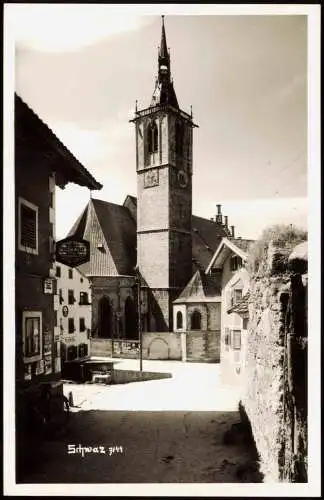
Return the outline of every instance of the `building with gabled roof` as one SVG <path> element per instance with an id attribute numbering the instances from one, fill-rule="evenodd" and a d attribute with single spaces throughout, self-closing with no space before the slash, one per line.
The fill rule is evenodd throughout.
<path id="1" fill-rule="evenodd" d="M 226 383 L 236 385 L 242 380 L 242 372 L 244 368 L 244 356 L 247 340 L 248 314 L 250 277 L 245 265 L 248 256 L 248 252 L 255 241 L 239 238 L 223 238 L 208 266 L 206 272 L 211 275 L 219 274 L 221 282 L 221 320 L 220 353 L 221 372 L 222 380 Z"/>
<path id="2" fill-rule="evenodd" d="M 21 475 L 30 458 L 30 451 L 36 445 L 28 417 L 28 399 L 32 393 L 40 395 L 45 383 L 52 393 L 62 394 L 60 337 L 60 330 L 57 322 L 58 296 L 56 292 L 55 267 L 55 185 L 63 188 L 70 182 L 95 190 L 102 187 L 41 119 L 24 101 L 21 97 L 15 94 L 14 116 L 15 120 L 15 200 L 15 302 L 16 316 L 15 333 L 15 340 L 16 437 L 17 481 L 21 481 Z"/>

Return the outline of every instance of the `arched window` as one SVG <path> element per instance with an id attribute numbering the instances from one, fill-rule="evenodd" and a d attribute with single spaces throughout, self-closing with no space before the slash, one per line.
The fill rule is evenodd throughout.
<path id="1" fill-rule="evenodd" d="M 183 328 L 183 316 L 181 311 L 178 311 L 176 317 L 176 328 L 179 329 Z"/>
<path id="2" fill-rule="evenodd" d="M 136 309 L 136 306 L 132 298 L 128 296 L 125 302 L 125 335 L 126 339 L 134 340 L 138 340 L 138 313 Z"/>
<path id="3" fill-rule="evenodd" d="M 182 155 L 183 151 L 184 133 L 183 126 L 182 122 L 178 121 L 175 126 L 176 142 L 176 154 L 178 155 Z"/>
<path id="4" fill-rule="evenodd" d="M 158 128 L 156 123 L 152 121 L 148 128 L 147 134 L 148 148 L 148 153 L 154 153 L 158 151 Z"/>
<path id="5" fill-rule="evenodd" d="M 198 310 L 194 310 L 191 317 L 191 330 L 200 330 L 201 328 L 201 314 Z"/>
<path id="6" fill-rule="evenodd" d="M 108 298 L 104 296 L 100 298 L 98 305 L 98 336 L 101 338 L 111 338 L 112 326 L 112 307 Z"/>

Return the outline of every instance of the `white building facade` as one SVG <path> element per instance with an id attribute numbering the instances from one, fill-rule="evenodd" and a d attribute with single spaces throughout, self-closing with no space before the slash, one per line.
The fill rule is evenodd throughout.
<path id="1" fill-rule="evenodd" d="M 77 269 L 69 267 L 60 263 L 55 263 L 57 286 L 57 327 L 60 333 L 61 349 L 61 358 L 62 362 L 85 358 L 90 355 L 91 307 L 91 290 L 88 278 Z"/>

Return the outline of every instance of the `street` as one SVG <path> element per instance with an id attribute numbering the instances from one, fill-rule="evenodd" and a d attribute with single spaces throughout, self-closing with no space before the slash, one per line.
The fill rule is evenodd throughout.
<path id="1" fill-rule="evenodd" d="M 69 426 L 65 436 L 56 441 L 52 440 L 43 444 L 38 465 L 21 479 L 25 483 L 173 483 L 261 482 L 255 468 L 253 449 L 241 441 L 230 445 L 223 444 L 224 433 L 241 420 L 237 408 L 237 397 L 227 389 L 219 386 L 219 365 L 209 364 L 144 361 L 144 370 L 172 371 L 174 377 L 167 379 L 111 386 L 66 384 L 64 390 L 66 394 L 72 389 L 75 407 L 72 411 Z M 125 369 L 136 365 L 137 361 L 124 361 L 119 364 Z"/>

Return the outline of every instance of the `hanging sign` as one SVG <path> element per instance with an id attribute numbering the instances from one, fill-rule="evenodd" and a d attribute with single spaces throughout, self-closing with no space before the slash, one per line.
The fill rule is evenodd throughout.
<path id="1" fill-rule="evenodd" d="M 55 252 L 57 261 L 70 267 L 76 267 L 89 261 L 90 259 L 90 243 L 83 239 L 79 238 L 79 239 L 72 236 L 56 242 L 56 250 Z"/>

